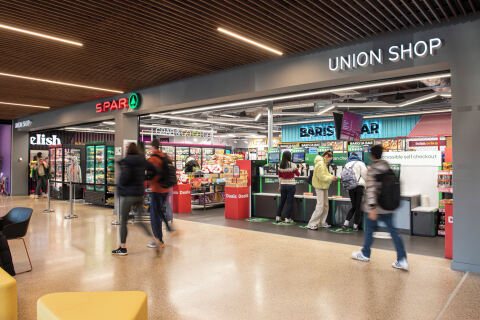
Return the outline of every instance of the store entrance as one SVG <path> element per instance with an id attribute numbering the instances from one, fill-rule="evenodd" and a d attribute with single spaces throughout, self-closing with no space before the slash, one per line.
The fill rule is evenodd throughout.
<path id="1" fill-rule="evenodd" d="M 414 252 L 439 256 L 445 256 L 444 234 L 447 228 L 445 214 L 451 204 L 452 192 L 451 186 L 452 142 L 450 74 L 445 72 L 440 74 L 419 75 L 321 90 L 310 94 L 293 92 L 284 98 L 278 97 L 267 103 L 246 102 L 243 106 L 209 106 L 144 116 L 140 118 L 140 139 L 148 144 L 153 139 L 162 140 L 162 150 L 174 159 L 181 187 L 189 190 L 190 194 L 177 192 L 183 202 L 189 197 L 190 207 L 182 209 L 177 217 L 203 222 L 218 224 L 358 245 L 362 242 L 363 217 L 359 220 L 358 233 L 352 221 L 346 226 L 347 216 L 352 207 L 349 194 L 341 180 L 331 183 L 328 188 L 329 208 L 326 223 L 333 226 L 327 230 L 313 231 L 305 229 L 316 206 L 315 188 L 308 182 L 308 178 L 314 171 L 316 159 L 325 151 L 331 150 L 334 156 L 329 168 L 331 174 L 340 178 L 345 167 L 353 154 L 366 165 L 370 165 L 370 147 L 379 144 L 383 146 L 384 156 L 401 180 L 403 200 L 394 214 L 394 225 L 408 239 L 407 246 Z M 296 191 L 291 213 L 294 223 L 278 223 L 273 220 L 281 203 L 279 190 L 278 167 L 286 151 L 290 151 L 294 165 L 298 167 L 300 176 L 295 178 Z M 334 118 L 340 116 L 343 120 L 351 116 L 360 121 L 357 127 L 348 135 Z M 247 187 L 249 200 L 246 216 L 238 211 L 241 187 Z M 195 172 L 186 172 L 187 163 L 193 159 L 197 163 Z M 286 217 L 283 209 L 282 220 Z M 234 175 L 235 169 L 241 172 Z"/>
<path id="2" fill-rule="evenodd" d="M 29 158 L 29 194 L 37 196 L 46 195 L 48 184 L 50 187 L 50 195 L 52 199 L 61 200 L 69 200 L 71 188 L 72 199 L 82 199 L 89 203 L 105 206 L 114 206 L 114 188 L 115 184 L 114 173 L 114 134 L 115 122 L 109 121 L 96 123 L 92 123 L 30 133 Z M 40 162 L 44 163 L 47 184 L 43 184 L 38 170 Z"/>

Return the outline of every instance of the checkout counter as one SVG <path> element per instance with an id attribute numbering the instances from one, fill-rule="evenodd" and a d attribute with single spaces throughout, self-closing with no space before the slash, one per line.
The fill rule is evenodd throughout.
<path id="1" fill-rule="evenodd" d="M 273 162 L 268 162 L 265 168 L 260 168 L 259 183 L 258 192 L 253 194 L 252 212 L 252 216 L 255 217 L 274 219 L 280 202 L 280 194 L 278 191 L 278 176 L 272 168 L 276 168 L 278 164 L 275 160 L 280 159 L 280 155 L 273 155 L 271 158 Z M 303 176 L 297 177 L 295 179 L 297 183 L 296 193 L 292 209 L 292 219 L 297 222 L 308 223 L 316 207 L 316 199 L 315 195 L 304 195 L 308 193 L 314 194 L 314 188 L 307 181 L 310 169 L 304 171 Z M 338 182 L 333 182 L 329 189 L 329 213 L 327 219 L 327 223 L 336 226 L 341 226 L 345 220 L 351 205 L 348 193 L 342 186 L 340 179 Z M 400 233 L 405 233 L 412 234 L 412 210 L 420 205 L 420 194 L 402 194 L 400 205 L 394 212 L 394 224 Z M 296 160 L 303 165 L 305 170 L 308 164 L 313 171 L 313 161 L 314 157 L 309 157 L 301 163 L 301 155 Z M 340 177 L 341 167 L 334 171 L 331 169 L 332 173 Z M 379 225 L 380 231 L 384 225 L 379 221 Z"/>

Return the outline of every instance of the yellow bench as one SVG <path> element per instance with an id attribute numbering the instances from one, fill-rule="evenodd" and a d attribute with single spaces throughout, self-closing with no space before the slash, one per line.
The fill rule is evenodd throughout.
<path id="1" fill-rule="evenodd" d="M 0 319 L 5 320 L 17 320 L 17 285 L 16 280 L 1 268 L 0 269 Z"/>
<path id="2" fill-rule="evenodd" d="M 117 320 L 148 320 L 147 296 L 144 292 L 136 291 L 115 291 L 113 292 L 76 292 L 54 293 L 43 296 L 37 301 L 37 320 L 100 320 L 114 319 Z"/>

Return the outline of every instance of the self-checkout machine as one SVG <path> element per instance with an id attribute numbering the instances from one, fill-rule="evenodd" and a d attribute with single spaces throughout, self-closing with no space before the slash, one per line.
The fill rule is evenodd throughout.
<path id="1" fill-rule="evenodd" d="M 263 218 L 275 218 L 279 199 L 278 185 L 278 167 L 281 157 L 280 148 L 277 147 L 273 148 L 269 148 L 267 154 L 267 162 L 263 167 L 259 167 L 259 178 L 258 192 L 253 194 L 253 204 L 252 217 Z"/>

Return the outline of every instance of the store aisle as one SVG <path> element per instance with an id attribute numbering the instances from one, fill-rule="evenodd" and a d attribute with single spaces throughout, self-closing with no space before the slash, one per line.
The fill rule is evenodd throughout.
<path id="1" fill-rule="evenodd" d="M 460 282 L 464 274 L 450 270 L 448 260 L 410 254 L 411 273 L 390 268 L 395 255 L 392 251 L 374 250 L 370 264 L 350 260 L 350 256 L 353 246 L 278 235 L 179 220 L 175 222 L 180 235 L 166 239 L 167 246 L 160 256 L 146 246 L 148 240 L 139 229 L 131 225 L 128 241 L 129 255 L 125 257 L 111 257 L 110 252 L 116 245 L 117 227 L 111 225 L 111 210 L 76 204 L 75 209 L 80 218 L 72 221 L 62 219 L 68 206 L 66 202 L 53 201 L 54 214 L 46 215 L 41 213 L 46 201 L 21 198 L 0 198 L 0 216 L 13 206 L 33 206 L 35 210 L 27 240 L 34 268 L 33 272 L 17 276 L 19 297 L 19 319 L 35 319 L 36 300 L 43 294 L 60 291 L 115 290 L 142 290 L 148 293 L 150 319 L 417 319 L 434 319 L 443 311 L 443 319 L 478 319 L 480 314 L 480 299 L 476 293 L 480 285 L 480 276 L 469 274 L 459 287 Z M 11 247 L 18 272 L 25 266 L 26 260 L 19 241 L 13 241 Z M 456 295 L 450 297 L 457 287 Z"/>

